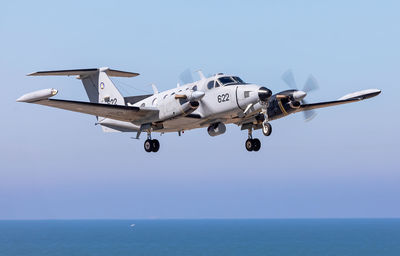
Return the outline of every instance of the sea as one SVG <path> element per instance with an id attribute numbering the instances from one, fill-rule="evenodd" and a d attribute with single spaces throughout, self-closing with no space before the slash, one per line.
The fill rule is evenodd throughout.
<path id="1" fill-rule="evenodd" d="M 175 255 L 276 255 L 282 256 L 289 255 L 319 256 L 328 255 L 351 256 L 349 255 L 368 256 L 400 255 L 400 219 L 210 219 L 188 220 L 169 219 L 167 220 L 26 220 L 0 221 L 0 256 L 60 256 L 89 255 L 103 256 L 136 255 L 158 255 L 162 256 Z"/>

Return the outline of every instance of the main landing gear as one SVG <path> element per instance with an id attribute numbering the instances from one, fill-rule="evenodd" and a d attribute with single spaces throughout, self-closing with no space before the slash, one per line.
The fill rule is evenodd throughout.
<path id="1" fill-rule="evenodd" d="M 246 140 L 245 146 L 248 151 L 259 151 L 261 147 L 261 143 L 259 139 L 255 138 L 255 139 L 250 138 Z"/>
<path id="2" fill-rule="evenodd" d="M 252 135 L 252 128 L 248 129 L 248 139 L 246 141 L 245 146 L 248 151 L 259 151 L 261 147 L 261 143 L 259 139 L 255 138 L 253 140 Z"/>
<path id="3" fill-rule="evenodd" d="M 156 139 L 147 139 L 144 144 L 144 148 L 146 152 L 157 152 L 159 150 L 160 146 L 160 144 L 158 140 Z"/>
<path id="4" fill-rule="evenodd" d="M 147 139 L 144 143 L 144 148 L 146 152 L 158 152 L 159 148 L 160 148 L 160 144 L 158 140 L 156 139 L 151 139 L 151 135 L 149 133 Z"/>
<path id="5" fill-rule="evenodd" d="M 252 127 L 248 129 L 248 138 L 245 143 L 245 146 L 248 151 L 259 151 L 261 147 L 261 143 L 259 139 L 255 138 L 253 140 L 252 133 Z M 265 136 L 269 136 L 270 135 L 272 131 L 272 127 L 268 122 L 264 122 L 262 127 L 262 131 Z"/>

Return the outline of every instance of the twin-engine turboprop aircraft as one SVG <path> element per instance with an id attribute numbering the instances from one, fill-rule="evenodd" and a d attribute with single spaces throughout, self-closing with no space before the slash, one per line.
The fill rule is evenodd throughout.
<path id="1" fill-rule="evenodd" d="M 176 88 L 161 92 L 153 85 L 154 94 L 123 97 L 109 77 L 134 77 L 140 75 L 136 73 L 115 70 L 108 68 L 100 68 L 98 69 L 86 69 L 47 71 L 42 71 L 30 74 L 28 76 L 75 76 L 82 81 L 90 102 L 83 102 L 50 98 L 57 94 L 57 89 L 45 89 L 23 95 L 16 101 L 32 103 L 93 115 L 97 117 L 97 124 L 101 125 L 104 132 L 137 132 L 136 139 L 143 132 L 147 132 L 147 138 L 144 144 L 144 149 L 148 152 L 157 152 L 160 147 L 159 141 L 151 138 L 152 131 L 162 133 L 171 132 L 181 132 L 192 129 L 206 127 L 210 136 L 216 136 L 225 133 L 227 124 L 236 124 L 243 130 L 248 130 L 248 137 L 245 146 L 248 151 L 258 151 L 261 146 L 260 140 L 252 136 L 253 130 L 261 129 L 263 134 L 268 137 L 271 133 L 272 128 L 269 122 L 286 116 L 293 113 L 303 112 L 307 120 L 314 116 L 313 109 L 326 107 L 355 102 L 376 96 L 382 91 L 375 89 L 371 89 L 360 91 L 345 95 L 338 100 L 308 104 L 304 100 L 308 92 L 317 87 L 315 80 L 311 76 L 307 81 L 303 90 L 293 89 L 272 94 L 271 90 L 263 86 L 245 82 L 238 76 L 219 73 L 206 78 L 199 70 L 200 80 L 180 85 Z M 283 76 L 283 80 L 290 86 L 296 88 L 292 72 L 286 72 Z"/>

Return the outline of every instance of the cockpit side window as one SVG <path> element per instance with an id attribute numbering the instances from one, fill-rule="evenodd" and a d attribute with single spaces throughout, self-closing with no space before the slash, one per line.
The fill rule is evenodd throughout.
<path id="1" fill-rule="evenodd" d="M 212 89 L 214 86 L 214 80 L 213 80 L 209 82 L 208 81 L 207 87 L 208 89 Z"/>
<path id="2" fill-rule="evenodd" d="M 221 84 L 225 86 L 226 85 L 235 83 L 237 82 L 230 77 L 220 77 L 218 80 Z"/>
<path id="3" fill-rule="evenodd" d="M 215 82 L 215 88 L 220 87 L 220 84 L 217 79 Z"/>

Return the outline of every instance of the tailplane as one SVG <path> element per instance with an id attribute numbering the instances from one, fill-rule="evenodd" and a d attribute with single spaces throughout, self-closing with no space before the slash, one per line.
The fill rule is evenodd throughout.
<path id="1" fill-rule="evenodd" d="M 134 77 L 140 75 L 136 73 L 116 70 L 105 67 L 102 68 L 94 69 L 81 69 L 67 70 L 45 71 L 41 71 L 29 74 L 28 76 L 75 76 L 82 81 L 90 102 L 95 103 L 99 103 L 117 105 L 125 105 L 125 101 L 124 98 L 119 91 L 115 86 L 109 77 Z"/>
<path id="2" fill-rule="evenodd" d="M 75 76 L 82 81 L 90 102 L 93 103 L 98 103 L 116 105 L 125 105 L 125 99 L 111 80 L 110 77 L 134 77 L 140 75 L 136 73 L 116 70 L 105 67 L 101 68 L 65 70 L 45 71 L 41 71 L 29 74 L 27 76 Z M 115 124 L 101 123 L 109 120 L 104 117 L 97 116 L 98 123 L 101 124 L 102 130 L 105 132 L 116 132 L 133 131 L 138 130 L 130 122 L 126 122 L 122 128 L 120 124 Z M 19 99 L 18 101 L 27 100 L 24 98 L 36 96 L 36 95 L 29 95 Z M 47 92 L 41 92 L 46 94 Z M 112 121 L 116 123 L 116 120 Z"/>

